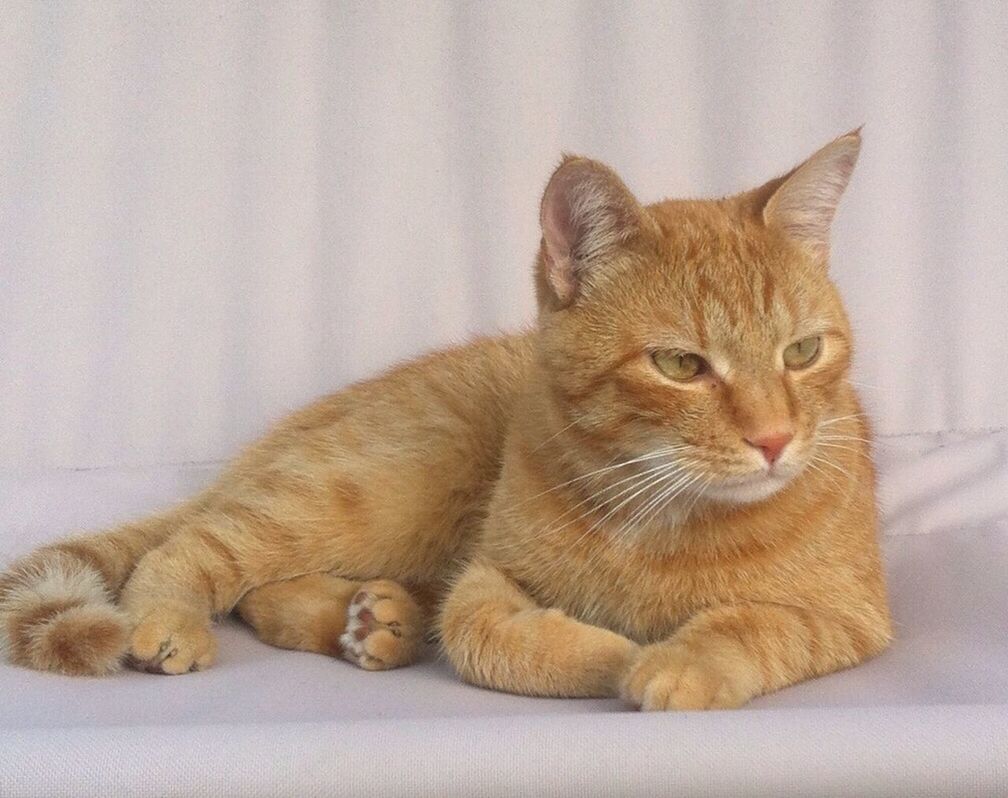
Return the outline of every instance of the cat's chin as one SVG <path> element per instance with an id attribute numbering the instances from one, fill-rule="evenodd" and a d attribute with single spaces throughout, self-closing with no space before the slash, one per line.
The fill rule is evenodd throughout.
<path id="1" fill-rule="evenodd" d="M 741 476 L 731 477 L 721 482 L 712 483 L 704 490 L 704 498 L 717 503 L 731 505 L 753 504 L 770 498 L 788 484 L 795 475 L 789 471 L 763 471 Z"/>

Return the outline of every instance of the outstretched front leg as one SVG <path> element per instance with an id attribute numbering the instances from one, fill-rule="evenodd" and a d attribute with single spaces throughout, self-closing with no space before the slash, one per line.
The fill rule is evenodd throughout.
<path id="1" fill-rule="evenodd" d="M 624 681 L 622 692 L 626 699 L 645 710 L 735 708 L 755 697 L 818 675 L 852 666 L 884 649 L 891 638 L 888 614 L 867 604 L 858 617 L 845 618 L 796 606 L 755 602 L 714 607 L 697 613 L 669 639 L 643 648 Z"/>
<path id="2" fill-rule="evenodd" d="M 476 561 L 470 564 L 449 593 L 442 607 L 438 625 L 443 648 L 448 658 L 463 678 L 480 686 L 527 695 L 566 697 L 608 697 L 616 695 L 623 675 L 639 648 L 634 642 L 614 632 L 577 621 L 559 610 L 540 607 L 498 569 L 488 563 Z"/>

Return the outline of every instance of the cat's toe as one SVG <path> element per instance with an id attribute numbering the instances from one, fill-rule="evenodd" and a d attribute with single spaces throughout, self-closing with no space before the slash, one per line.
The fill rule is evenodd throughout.
<path id="1" fill-rule="evenodd" d="M 131 636 L 128 660 L 132 667 L 146 672 L 176 675 L 205 669 L 213 664 L 217 649 L 216 641 L 205 622 L 177 612 L 157 612 L 148 616 L 136 625 Z"/>
<path id="2" fill-rule="evenodd" d="M 623 697 L 645 711 L 689 710 L 734 708 L 741 706 L 757 694 L 758 686 L 749 667 L 742 663 L 736 663 L 715 652 L 700 651 L 674 644 L 659 645 L 646 648 L 631 670 L 623 684 Z"/>
<path id="3" fill-rule="evenodd" d="M 367 670 L 385 670 L 407 664 L 417 657 L 422 635 L 422 618 L 420 609 L 410 595 L 397 583 L 382 580 L 367 583 L 357 592 L 347 610 L 347 625 L 339 640 L 344 658 Z"/>

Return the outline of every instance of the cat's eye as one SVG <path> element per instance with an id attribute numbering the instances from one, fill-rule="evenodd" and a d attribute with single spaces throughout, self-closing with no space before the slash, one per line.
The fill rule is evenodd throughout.
<path id="1" fill-rule="evenodd" d="M 705 360 L 698 355 L 691 353 L 681 352 L 677 350 L 660 350 L 652 353 L 652 360 L 659 371 L 670 379 L 682 382 L 688 381 L 707 372 L 709 367 Z"/>
<path id="2" fill-rule="evenodd" d="M 790 369 L 802 369 L 811 365 L 818 357 L 821 347 L 821 336 L 809 336 L 789 345 L 783 352 L 783 360 L 786 367 Z"/>

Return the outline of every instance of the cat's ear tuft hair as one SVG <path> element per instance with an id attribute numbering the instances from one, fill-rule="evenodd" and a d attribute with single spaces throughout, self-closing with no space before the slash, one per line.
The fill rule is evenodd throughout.
<path id="1" fill-rule="evenodd" d="M 829 143 L 787 174 L 756 190 L 753 195 L 761 200 L 763 222 L 769 227 L 778 230 L 819 257 L 825 258 L 828 254 L 831 225 L 841 197 L 848 184 L 859 154 L 861 143 L 861 128 L 857 128 Z"/>
<path id="2" fill-rule="evenodd" d="M 541 290 L 548 290 L 552 295 L 550 304 L 556 307 L 566 307 L 574 301 L 593 264 L 625 243 L 639 230 L 644 221 L 645 211 L 615 173 L 605 165 L 587 158 L 565 155 L 550 179 L 544 193 L 540 210 L 542 237 Z"/>

